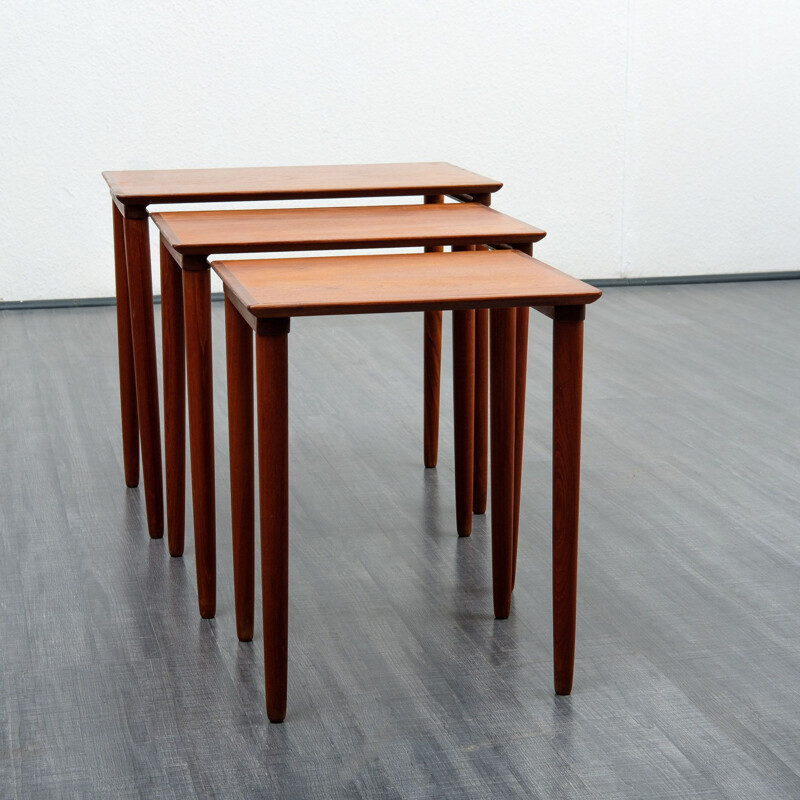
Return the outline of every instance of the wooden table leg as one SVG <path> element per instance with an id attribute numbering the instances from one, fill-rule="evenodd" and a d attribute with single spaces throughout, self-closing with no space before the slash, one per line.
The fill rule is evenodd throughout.
<path id="1" fill-rule="evenodd" d="M 555 307 L 554 314 L 553 348 L 553 618 L 555 692 L 564 695 L 569 694 L 572 688 L 575 644 L 578 539 L 583 336 L 584 306 Z"/>
<path id="2" fill-rule="evenodd" d="M 124 221 L 124 233 L 133 345 L 138 416 L 148 529 L 151 538 L 162 538 L 164 529 L 163 480 L 161 454 L 161 438 L 158 397 L 158 385 L 148 221 L 145 209 L 128 209 Z"/>
<path id="3" fill-rule="evenodd" d="M 164 399 L 165 465 L 168 546 L 171 557 L 181 557 L 184 551 L 185 515 L 185 357 L 182 270 L 162 242 L 160 248 L 163 386 Z"/>
<path id="4" fill-rule="evenodd" d="M 212 618 L 215 614 L 216 565 L 215 560 L 215 480 L 214 457 L 213 393 L 211 339 L 210 274 L 209 269 L 191 270 L 183 269 L 183 276 L 186 352 L 193 515 L 199 607 L 201 618 Z"/>
<path id="5" fill-rule="evenodd" d="M 124 477 L 126 485 L 131 488 L 139 485 L 139 435 L 134 358 L 124 234 L 124 218 L 116 205 L 112 203 L 116 293 L 116 307 L 122 434 Z"/>
<path id="6" fill-rule="evenodd" d="M 517 310 L 516 341 L 516 366 L 515 389 L 516 393 L 515 410 L 515 460 L 514 493 L 513 552 L 512 569 L 512 591 L 515 585 L 520 513 L 523 457 L 525 408 L 526 398 L 527 362 L 530 308 L 520 306 Z M 533 247 L 531 243 L 515 245 L 515 249 L 519 250 L 527 255 L 532 257 Z"/>
<path id="7" fill-rule="evenodd" d="M 258 446 L 262 588 L 266 698 L 267 714 L 271 722 L 282 722 L 286 713 L 288 630 L 288 529 L 289 525 L 288 456 L 288 342 L 289 319 L 270 321 L 261 327 L 256 337 Z"/>
<path id="8" fill-rule="evenodd" d="M 254 436 L 253 335 L 252 330 L 226 295 L 225 301 L 229 443 L 235 608 L 237 634 L 240 641 L 252 641 L 254 626 L 254 473 Z"/>
<path id="9" fill-rule="evenodd" d="M 442 322 L 442 311 L 424 311 L 424 430 L 423 434 L 424 444 L 424 464 L 426 468 L 436 467 L 438 459 L 438 446 L 440 391 Z M 433 195 L 424 197 L 425 204 L 439 204 L 444 202 L 444 195 Z M 442 252 L 444 247 L 426 247 L 424 252 Z"/>
<path id="10" fill-rule="evenodd" d="M 515 424 L 515 381 L 516 309 L 492 309 L 490 319 L 490 365 L 491 491 L 492 495 L 491 516 L 492 562 L 494 612 L 497 619 L 506 619 L 510 614 L 512 582 Z"/>
<path id="11" fill-rule="evenodd" d="M 457 528 L 459 536 L 469 536 L 472 528 L 474 447 L 474 430 L 475 310 L 453 310 L 453 371 L 455 487 Z"/>
<path id="12" fill-rule="evenodd" d="M 476 310 L 476 340 L 475 415 L 475 422 L 473 512 L 477 514 L 485 514 L 487 505 L 488 459 L 489 407 L 489 309 Z M 490 207 L 492 197 L 491 193 L 473 195 L 473 202 Z M 487 245 L 478 245 L 473 248 L 479 250 L 489 250 Z"/>
<path id="13" fill-rule="evenodd" d="M 474 418 L 474 445 L 473 512 L 477 514 L 485 514 L 487 505 L 488 457 L 489 346 L 489 309 L 477 309 L 475 325 L 475 395 Z"/>
<path id="14" fill-rule="evenodd" d="M 424 311 L 424 464 L 427 469 L 436 467 L 438 459 L 439 411 L 440 395 L 441 346 L 442 334 L 442 311 Z"/>
<path id="15" fill-rule="evenodd" d="M 521 498 L 521 485 L 523 461 L 524 427 L 526 392 L 527 358 L 530 308 L 526 307 L 518 307 L 516 311 L 515 392 L 515 431 L 514 435 L 515 449 L 513 524 L 512 591 L 515 585 Z"/>

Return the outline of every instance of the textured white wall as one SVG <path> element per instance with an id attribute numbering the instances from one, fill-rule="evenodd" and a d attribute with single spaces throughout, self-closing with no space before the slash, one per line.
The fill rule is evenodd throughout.
<path id="1" fill-rule="evenodd" d="M 101 169 L 448 160 L 506 182 L 494 205 L 549 230 L 536 254 L 579 276 L 598 277 L 799 269 L 800 133 L 800 6 L 796 2 L 588 0 L 341 2 L 189 2 L 185 0 L 140 0 L 136 3 L 5 0 L 0 7 L 0 241 L 0 298 L 5 300 L 105 296 L 114 294 L 109 200 Z"/>
<path id="2" fill-rule="evenodd" d="M 629 84 L 626 119 L 624 242 L 614 269 L 630 276 L 800 270 L 800 4 L 793 0 L 739 0 L 727 3 L 698 0 L 633 0 L 630 14 Z"/>

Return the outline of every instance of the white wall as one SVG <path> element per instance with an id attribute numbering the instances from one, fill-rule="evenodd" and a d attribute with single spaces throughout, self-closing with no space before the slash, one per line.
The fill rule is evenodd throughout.
<path id="1" fill-rule="evenodd" d="M 104 169 L 448 160 L 506 182 L 494 206 L 549 230 L 536 255 L 581 277 L 604 277 L 800 269 L 800 3 L 775 1 L 527 0 L 518 2 L 463 0 L 237 2 L 141 1 L 133 3 L 4 0 L 0 8 L 0 298 L 7 300 L 106 296 L 114 294 L 109 197 L 99 172 Z"/>

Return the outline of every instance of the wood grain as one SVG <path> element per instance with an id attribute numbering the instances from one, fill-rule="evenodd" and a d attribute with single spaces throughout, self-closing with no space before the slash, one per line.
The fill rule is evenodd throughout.
<path id="1" fill-rule="evenodd" d="M 160 253 L 162 340 L 164 411 L 164 456 L 166 483 L 167 528 L 169 552 L 174 557 L 182 556 L 184 549 L 185 515 L 186 408 L 183 291 L 181 270 L 168 250 L 161 243 Z"/>
<path id="2" fill-rule="evenodd" d="M 455 309 L 593 302 L 601 295 L 600 291 L 539 261 L 512 250 L 316 258 L 216 261 L 211 266 L 254 317 L 323 315 L 411 311 L 445 308 Z"/>
<path id="3" fill-rule="evenodd" d="M 146 205 L 153 203 L 165 203 L 211 201 L 313 199 L 323 198 L 448 194 L 457 193 L 490 193 L 501 189 L 502 183 L 444 162 L 281 167 L 117 171 L 106 171 L 103 175 L 113 195 L 125 204 Z"/>
<path id="4" fill-rule="evenodd" d="M 130 218 L 126 217 L 124 221 L 124 232 L 137 398 L 137 412 L 140 434 L 142 466 L 148 521 L 148 530 L 151 538 L 162 538 L 164 529 L 164 511 L 160 421 L 158 402 L 158 384 L 149 237 L 147 219 Z"/>
<path id="5" fill-rule="evenodd" d="M 116 313 L 120 394 L 124 475 L 126 485 L 131 488 L 138 486 L 139 480 L 139 434 L 133 345 L 124 234 L 124 219 L 116 206 L 112 204 L 114 245 L 116 300 Z"/>
<path id="6" fill-rule="evenodd" d="M 151 217 L 169 246 L 178 254 L 206 256 L 213 253 L 275 252 L 326 249 L 382 248 L 503 243 L 525 243 L 537 241 L 545 235 L 544 231 L 477 203 L 407 205 L 175 212 L 156 213 Z"/>

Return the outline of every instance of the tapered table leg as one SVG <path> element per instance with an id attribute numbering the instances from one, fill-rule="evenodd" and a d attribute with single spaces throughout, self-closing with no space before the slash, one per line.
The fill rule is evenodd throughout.
<path id="1" fill-rule="evenodd" d="M 210 273 L 208 269 L 196 270 L 184 270 L 183 276 L 186 352 L 193 515 L 199 607 L 201 618 L 212 618 L 215 614 L 216 565 L 215 560 L 215 480 L 214 455 L 213 392 L 211 343 Z"/>
<path id="2" fill-rule="evenodd" d="M 124 233 L 133 344 L 138 416 L 148 529 L 151 538 L 162 538 L 164 529 L 164 514 L 161 439 L 158 399 L 158 386 L 148 222 L 144 208 L 137 212 L 127 209 L 124 224 Z M 144 216 L 126 216 L 133 213 L 140 213 Z"/>
<path id="3" fill-rule="evenodd" d="M 514 523 L 513 546 L 512 575 L 512 590 L 515 585 L 516 573 L 521 495 L 526 391 L 528 341 L 530 308 L 521 306 L 517 311 L 516 340 L 516 372 L 515 383 L 516 387 L 515 416 L 515 474 L 514 497 Z M 516 244 L 515 249 L 519 250 L 527 255 L 532 257 L 533 247 L 531 243 Z"/>
<path id="4" fill-rule="evenodd" d="M 492 309 L 490 319 L 490 381 L 491 491 L 492 495 L 491 514 L 492 561 L 494 611 L 496 619 L 506 619 L 510 613 L 512 585 L 514 472 L 515 432 L 515 381 L 516 309 Z"/>
<path id="5" fill-rule="evenodd" d="M 584 305 L 555 308 L 553 338 L 553 604 L 554 666 L 555 690 L 558 694 L 569 694 L 572 688 L 575 642 L 578 540 L 583 334 Z"/>
<path id="6" fill-rule="evenodd" d="M 424 445 L 424 464 L 426 468 L 436 467 L 438 458 L 439 411 L 440 399 L 441 351 L 442 329 L 442 311 L 424 311 L 424 429 L 423 433 Z M 433 195 L 424 197 L 425 204 L 439 204 L 444 202 L 444 195 Z M 442 252 L 444 247 L 427 247 L 424 252 Z"/>
<path id="7" fill-rule="evenodd" d="M 262 585 L 265 673 L 267 715 L 271 722 L 282 722 L 286 713 L 288 627 L 288 529 L 289 525 L 288 456 L 288 320 L 275 320 L 266 332 L 260 331 L 256 338 L 258 447 Z"/>
<path id="8" fill-rule="evenodd" d="M 442 311 L 424 311 L 424 464 L 426 468 L 433 468 L 437 466 L 438 454 L 439 414 L 442 327 Z"/>
<path id="9" fill-rule="evenodd" d="M 488 454 L 489 348 L 489 309 L 477 309 L 475 327 L 475 393 L 474 440 L 473 513 L 484 514 L 487 506 Z"/>
<path id="10" fill-rule="evenodd" d="M 254 466 L 253 357 L 253 332 L 227 296 L 225 300 L 229 440 L 233 558 L 236 625 L 239 641 L 249 641 L 253 639 L 254 619 Z"/>
<path id="11" fill-rule="evenodd" d="M 515 448 L 513 542 L 512 573 L 512 590 L 515 585 L 520 513 L 524 434 L 524 427 L 526 392 L 527 358 L 530 308 L 526 307 L 519 307 L 516 311 L 516 341 L 515 360 L 516 364 L 515 381 Z"/>
<path id="12" fill-rule="evenodd" d="M 133 345 L 124 234 L 124 218 L 116 206 L 112 202 L 114 247 L 119 374 L 124 476 L 127 487 L 137 487 L 139 482 L 139 434 Z"/>
<path id="13" fill-rule="evenodd" d="M 185 404 L 185 357 L 182 270 L 162 242 L 160 246 L 163 384 L 164 389 L 165 469 L 168 544 L 170 555 L 177 557 L 182 556 L 184 551 L 185 511 Z"/>
<path id="14" fill-rule="evenodd" d="M 473 511 L 477 514 L 485 514 L 487 505 L 487 497 L 489 438 L 489 406 L 489 309 L 476 310 L 476 347 L 475 410 L 475 422 Z M 491 204 L 492 194 L 473 194 L 473 202 L 487 206 Z M 489 250 L 487 245 L 478 245 L 473 248 L 479 250 Z"/>
<path id="15" fill-rule="evenodd" d="M 474 376 L 475 314 L 474 310 L 454 310 L 453 315 L 453 364 L 454 436 L 455 485 L 457 528 L 459 536 L 469 536 L 472 528 L 474 448 Z"/>

